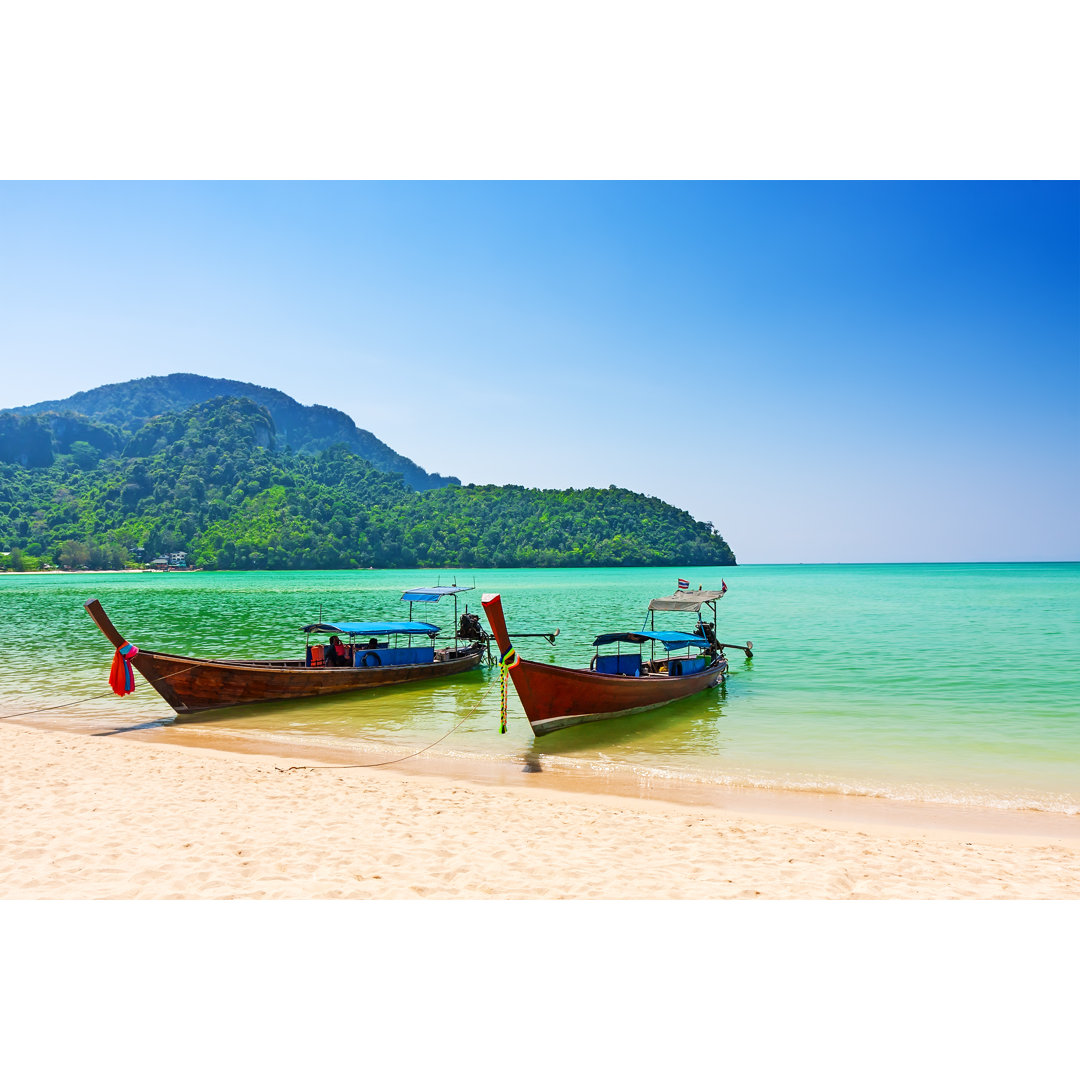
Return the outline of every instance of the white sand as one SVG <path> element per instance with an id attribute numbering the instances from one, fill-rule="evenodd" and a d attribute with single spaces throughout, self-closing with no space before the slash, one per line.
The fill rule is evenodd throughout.
<path id="1" fill-rule="evenodd" d="M 292 762 L 266 757 L 0 725 L 2 813 L 0 888 L 1 898 L 795 898 L 1067 898 L 1080 896 L 1080 839 L 1047 840 L 1020 836 L 968 836 L 887 826 L 825 825 L 596 795 L 509 788 L 369 769 L 278 771 Z"/>

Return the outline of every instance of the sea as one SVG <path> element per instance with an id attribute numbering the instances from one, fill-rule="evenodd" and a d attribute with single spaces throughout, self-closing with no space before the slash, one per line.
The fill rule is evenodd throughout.
<path id="1" fill-rule="evenodd" d="M 335 759 L 424 761 L 427 770 L 467 776 L 478 768 L 577 777 L 594 785 L 617 780 L 621 791 L 678 788 L 684 799 L 735 790 L 859 796 L 898 803 L 1080 814 L 1080 563 L 980 564 L 756 565 L 720 568 L 374 570 L 266 572 L 66 573 L 0 575 L 0 607 L 6 632 L 0 640 L 0 718 L 109 735 L 165 739 L 181 730 L 189 742 L 233 740 Z M 120 700 L 107 688 L 112 649 L 84 611 L 83 602 L 96 596 L 126 639 L 142 647 L 206 658 L 271 658 L 303 655 L 301 626 L 317 621 L 403 619 L 410 613 L 400 598 L 405 588 L 438 584 L 476 587 L 459 595 L 459 611 L 481 612 L 481 593 L 499 592 L 512 634 L 560 632 L 554 642 L 520 637 L 517 651 L 526 658 L 569 666 L 587 666 L 597 633 L 642 628 L 649 599 L 674 592 L 680 577 L 707 589 L 728 588 L 719 605 L 719 640 L 754 646 L 752 659 L 730 649 L 730 673 L 722 686 L 660 709 L 534 738 L 512 688 L 508 696 L 506 733 L 500 733 L 499 668 L 486 666 L 462 676 L 317 700 L 244 707 L 179 718 L 138 675 L 136 692 Z M 415 605 L 413 615 L 453 632 L 454 600 Z M 692 615 L 662 615 L 666 629 L 692 629 Z"/>

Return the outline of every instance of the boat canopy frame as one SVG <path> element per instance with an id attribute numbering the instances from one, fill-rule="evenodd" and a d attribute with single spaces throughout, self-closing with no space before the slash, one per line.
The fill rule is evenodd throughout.
<path id="1" fill-rule="evenodd" d="M 428 622 L 396 621 L 385 621 L 383 622 L 348 622 L 312 624 L 301 628 L 302 632 L 309 635 L 313 633 L 326 634 L 344 634 L 352 638 L 360 635 L 377 637 L 390 634 L 425 635 L 433 638 L 440 632 L 440 627 Z"/>
<path id="2" fill-rule="evenodd" d="M 660 643 L 668 653 L 676 649 L 696 647 L 700 649 L 708 648 L 709 642 L 703 636 L 677 631 L 643 631 L 639 632 L 608 633 L 599 635 L 592 644 L 598 648 L 603 645 L 624 642 L 641 645 L 647 642 Z"/>
<path id="3" fill-rule="evenodd" d="M 698 614 L 698 630 L 704 625 L 699 612 L 704 605 L 712 611 L 714 631 L 718 625 L 717 604 L 725 590 L 698 590 L 693 592 L 681 590 L 672 595 L 653 599 L 649 603 L 642 629 L 644 631 L 648 627 L 655 631 L 655 612 L 662 611 L 689 612 Z"/>
<path id="4" fill-rule="evenodd" d="M 454 623 L 453 636 L 455 653 L 459 647 L 459 637 L 458 594 L 467 591 L 473 591 L 476 586 L 459 586 L 455 583 L 449 586 L 420 587 L 406 590 L 402 595 L 401 600 L 409 602 L 409 615 L 411 620 L 414 602 L 438 602 L 445 596 L 452 596 L 454 601 Z"/>
<path id="5" fill-rule="evenodd" d="M 646 643 L 650 644 L 650 660 L 656 660 L 656 645 L 660 644 L 669 656 L 674 650 L 686 648 L 688 657 L 691 649 L 696 648 L 704 652 L 710 650 L 712 644 L 703 631 L 700 614 L 695 632 L 655 630 L 655 614 L 657 610 L 699 613 L 702 606 L 708 606 L 713 610 L 714 628 L 716 624 L 716 601 L 722 595 L 722 591 L 699 590 L 693 593 L 681 591 L 669 597 L 655 598 L 649 602 L 641 632 L 617 632 L 601 634 L 592 642 L 599 657 L 599 648 L 604 645 L 616 644 L 616 655 L 621 655 L 621 644 L 626 643 L 640 647 Z"/>
<path id="6" fill-rule="evenodd" d="M 695 630 L 701 632 L 685 636 L 696 638 L 702 650 L 710 649 L 712 644 L 707 638 L 700 612 L 703 605 L 712 610 L 714 631 L 718 624 L 717 603 L 726 590 L 705 590 L 699 587 L 698 591 L 680 590 L 669 596 L 654 598 L 649 602 L 642 628 L 641 634 L 662 634 L 670 632 L 657 632 L 655 626 L 655 612 L 663 611 L 697 613 L 698 623 Z M 665 646 L 670 653 L 672 647 Z M 655 644 L 652 651 L 655 658 Z"/>
<path id="7" fill-rule="evenodd" d="M 349 636 L 351 644 L 359 636 L 376 637 L 394 635 L 416 636 L 425 635 L 434 641 L 442 628 L 430 622 L 412 621 L 413 603 L 418 602 L 438 602 L 445 596 L 452 596 L 454 600 L 454 625 L 453 636 L 455 653 L 459 647 L 457 594 L 473 590 L 476 586 L 459 586 L 454 584 L 449 586 L 440 585 L 406 589 L 400 599 L 409 603 L 409 620 L 362 623 L 346 621 L 332 623 L 320 621 L 300 628 L 309 640 L 312 633 L 327 634 L 344 634 Z"/>

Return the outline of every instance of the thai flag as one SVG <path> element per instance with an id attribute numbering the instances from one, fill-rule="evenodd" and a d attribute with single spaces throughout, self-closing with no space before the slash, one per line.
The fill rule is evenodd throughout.
<path id="1" fill-rule="evenodd" d="M 690 586 L 690 582 L 686 579 L 678 578 L 678 590 L 688 590 Z"/>
<path id="2" fill-rule="evenodd" d="M 721 596 L 722 595 L 727 592 L 727 589 L 726 582 L 722 580 Z"/>

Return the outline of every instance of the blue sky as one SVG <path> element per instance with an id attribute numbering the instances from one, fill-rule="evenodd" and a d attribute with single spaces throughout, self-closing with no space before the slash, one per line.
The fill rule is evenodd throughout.
<path id="1" fill-rule="evenodd" d="M 473 481 L 560 487 L 615 484 L 661 497 L 718 526 L 741 562 L 1080 559 L 1080 186 L 1074 183 L 677 183 L 66 183 L 0 183 L 1 408 L 145 375 L 189 371 L 275 386 L 303 402 L 333 405 L 425 468 Z"/>

